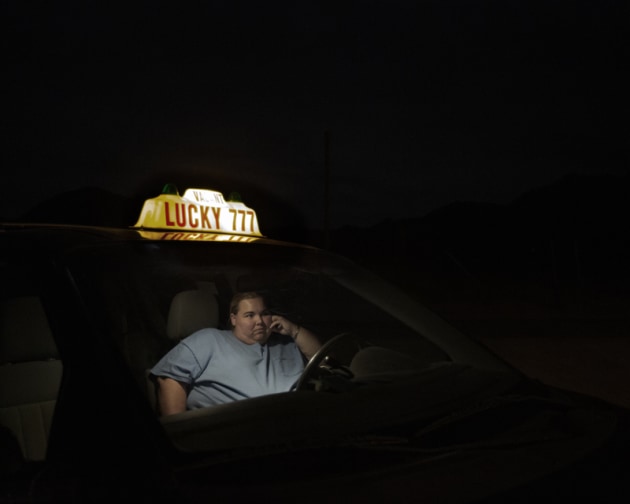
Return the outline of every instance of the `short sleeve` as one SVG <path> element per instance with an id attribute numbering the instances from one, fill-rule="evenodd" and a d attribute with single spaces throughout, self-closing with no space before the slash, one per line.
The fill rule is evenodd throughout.
<path id="1" fill-rule="evenodd" d="M 202 369 L 194 353 L 185 341 L 179 343 L 170 351 L 151 369 L 151 373 L 156 376 L 163 377 L 167 377 L 186 384 L 191 384 L 200 374 Z"/>

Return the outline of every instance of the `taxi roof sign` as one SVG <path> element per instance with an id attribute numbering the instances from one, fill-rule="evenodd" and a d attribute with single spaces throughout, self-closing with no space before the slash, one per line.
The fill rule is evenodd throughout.
<path id="1" fill-rule="evenodd" d="M 168 231 L 223 233 L 233 235 L 253 236 L 258 237 L 262 236 L 255 211 L 240 201 L 226 201 L 222 193 L 215 190 L 190 188 L 181 197 L 174 184 L 166 184 L 160 196 L 145 200 L 139 219 L 132 228 Z"/>

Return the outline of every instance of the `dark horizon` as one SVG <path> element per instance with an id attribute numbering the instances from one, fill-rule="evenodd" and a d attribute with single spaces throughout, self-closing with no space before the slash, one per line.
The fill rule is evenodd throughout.
<path id="1" fill-rule="evenodd" d="M 387 218 L 374 225 L 358 226 L 337 226 L 328 230 L 308 227 L 281 205 L 250 206 L 257 211 L 261 230 L 266 237 L 321 247 L 347 256 L 369 268 L 378 271 L 411 291 L 418 285 L 437 298 L 478 297 L 514 297 L 535 302 L 575 305 L 579 298 L 630 298 L 630 268 L 626 260 L 630 252 L 630 241 L 626 235 L 626 216 L 630 214 L 630 201 L 625 197 L 630 191 L 629 178 L 611 175 L 589 176 L 572 175 L 548 185 L 534 189 L 505 204 L 454 201 L 420 218 L 397 219 Z M 156 197 L 156 192 L 139 195 L 135 200 L 96 189 L 75 191 L 38 207 L 24 216 L 24 221 L 129 227 L 135 223 L 145 197 Z M 284 220 L 273 221 L 274 216 Z"/>

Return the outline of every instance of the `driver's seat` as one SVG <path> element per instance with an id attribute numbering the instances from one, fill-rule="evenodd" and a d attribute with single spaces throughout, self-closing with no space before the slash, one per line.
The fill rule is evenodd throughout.
<path id="1" fill-rule="evenodd" d="M 220 320 L 218 293 L 215 285 L 211 283 L 200 283 L 198 289 L 182 291 L 176 294 L 171 301 L 167 321 L 166 333 L 169 340 L 175 343 L 201 329 L 208 328 L 218 328 Z M 150 370 L 146 370 L 147 393 L 153 409 L 157 410 L 157 391 L 153 376 L 150 374 Z"/>
<path id="2" fill-rule="evenodd" d="M 167 337 L 173 341 L 178 341 L 203 328 L 215 328 L 219 326 L 219 305 L 217 291 L 213 284 L 204 284 L 198 289 L 183 291 L 176 294 L 173 298 L 171 302 L 167 320 Z"/>

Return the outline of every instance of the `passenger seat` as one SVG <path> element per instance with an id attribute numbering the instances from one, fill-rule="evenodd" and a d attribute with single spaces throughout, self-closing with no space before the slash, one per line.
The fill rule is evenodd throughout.
<path id="1" fill-rule="evenodd" d="M 45 459 L 48 445 L 48 440 L 62 376 L 62 365 L 43 306 L 39 298 L 34 296 L 26 296 L 4 300 L 0 306 L 0 425 L 6 428 L 14 435 L 20 447 L 24 461 L 41 461 Z"/>

